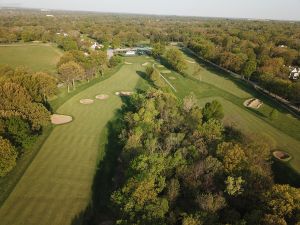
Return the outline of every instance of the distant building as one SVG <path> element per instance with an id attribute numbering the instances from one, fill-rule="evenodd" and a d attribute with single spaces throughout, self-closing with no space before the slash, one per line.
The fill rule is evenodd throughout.
<path id="1" fill-rule="evenodd" d="M 70 36 L 66 33 L 63 33 L 57 32 L 56 35 L 63 35 L 65 37 Z"/>
<path id="2" fill-rule="evenodd" d="M 114 54 L 120 54 L 126 56 L 142 55 L 146 54 L 150 54 L 152 50 L 152 48 L 148 47 L 136 47 L 132 48 L 118 48 L 113 50 Z"/>
<path id="3" fill-rule="evenodd" d="M 285 45 L 280 45 L 277 47 L 283 48 L 287 48 L 287 46 Z"/>
<path id="4" fill-rule="evenodd" d="M 120 54 L 124 55 L 127 53 L 125 52 L 132 51 L 132 49 L 130 48 L 117 48 L 113 50 L 115 54 Z"/>
<path id="5" fill-rule="evenodd" d="M 125 54 L 125 56 L 132 56 L 136 55 L 136 51 L 130 50 L 131 51 L 127 51 Z"/>
<path id="6" fill-rule="evenodd" d="M 152 50 L 152 48 L 150 47 L 138 47 L 137 49 L 136 47 L 137 54 L 141 55 L 150 54 L 151 54 Z"/>
<path id="7" fill-rule="evenodd" d="M 300 68 L 294 67 L 290 67 L 290 73 L 289 78 L 292 80 L 298 80 L 300 77 Z"/>
<path id="8" fill-rule="evenodd" d="M 91 49 L 96 50 L 96 49 L 100 49 L 104 47 L 104 45 L 100 44 L 99 45 L 96 41 L 91 47 Z"/>

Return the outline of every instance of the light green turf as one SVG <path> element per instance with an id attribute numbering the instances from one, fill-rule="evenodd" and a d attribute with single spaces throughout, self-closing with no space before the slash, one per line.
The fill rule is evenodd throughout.
<path id="1" fill-rule="evenodd" d="M 113 118 L 115 111 L 122 106 L 121 98 L 113 94 L 118 91 L 131 91 L 135 89 L 137 84 L 142 82 L 136 71 L 143 70 L 141 62 L 146 59 L 139 58 L 131 58 L 126 61 L 137 62 L 131 65 L 125 65 L 115 74 L 106 80 L 102 81 L 74 96 L 59 108 L 57 112 L 63 114 L 74 116 L 74 121 L 69 124 L 55 127 L 37 155 L 13 191 L 5 202 L 0 210 L 0 224 L 7 225 L 66 225 L 71 224 L 72 219 L 82 211 L 87 205 L 90 199 L 91 187 L 96 168 L 96 164 L 100 147 L 104 143 L 100 143 L 100 137 L 108 121 Z M 88 98 L 95 99 L 94 105 L 83 105 L 78 102 L 84 98 Z M 94 98 L 99 94 L 109 94 L 109 99 L 101 101 Z"/>
<path id="2" fill-rule="evenodd" d="M 145 67 L 140 66 L 148 60 L 144 57 L 126 58 L 126 62 L 133 62 L 133 65 L 125 65 L 113 76 L 93 86 L 74 96 L 58 109 L 58 113 L 72 115 L 75 119 L 72 123 L 55 128 L 32 163 L 29 167 L 20 181 L 0 210 L 1 224 L 10 225 L 30 225 L 34 224 L 53 225 L 59 224 L 68 225 L 77 214 L 84 210 L 90 198 L 92 181 L 97 161 L 99 146 L 104 145 L 100 141 L 101 134 L 105 129 L 106 123 L 113 117 L 115 112 L 122 104 L 121 99 L 113 94 L 117 91 L 132 91 L 137 85 L 142 87 L 146 83 L 137 75 L 137 71 L 144 71 Z M 256 111 L 244 108 L 242 104 L 245 99 L 252 97 L 255 93 L 228 79 L 210 72 L 202 67 L 201 74 L 194 79 L 182 76 L 176 73 L 166 74 L 166 78 L 173 76 L 177 80 L 168 80 L 179 91 L 175 94 L 181 98 L 192 92 L 197 96 L 201 105 L 216 98 L 223 104 L 225 113 L 225 123 L 233 123 L 246 132 L 267 137 L 281 149 L 289 152 L 294 157 L 290 164 L 300 172 L 300 160 L 299 151 L 300 147 L 299 134 L 299 121 L 288 114 L 271 101 L 261 98 L 266 103 L 260 110 Z M 94 105 L 80 105 L 79 100 L 83 98 L 93 98 L 98 94 L 110 94 L 110 99 L 103 101 L 95 100 Z M 278 121 L 271 121 L 266 117 L 267 113 L 272 107 L 276 107 L 280 110 Z M 193 68 L 189 67 L 190 75 Z M 281 122 L 280 128 L 276 122 Z M 162 66 L 159 70 L 165 70 Z M 195 66 L 193 63 L 188 66 Z"/>
<path id="3" fill-rule="evenodd" d="M 28 67 L 30 70 L 37 71 L 43 71 L 53 73 L 56 71 L 56 65 L 60 58 L 62 53 L 59 49 L 54 46 L 50 44 L 17 44 L 13 45 L 0 45 L 0 65 L 9 65 L 13 67 L 24 66 Z"/>
<path id="4" fill-rule="evenodd" d="M 274 149 L 278 148 L 288 152 L 294 157 L 290 162 L 293 168 L 300 172 L 300 120 L 294 117 L 277 103 L 245 85 L 238 80 L 233 79 L 223 73 L 212 68 L 206 69 L 204 64 L 198 64 L 187 63 L 188 67 L 186 71 L 188 76 L 184 77 L 174 72 L 164 75 L 177 90 L 176 95 L 182 98 L 192 92 L 196 95 L 202 106 L 208 101 L 215 99 L 219 100 L 223 104 L 225 115 L 224 122 L 228 124 L 232 124 L 239 128 L 244 132 L 258 136 L 267 137 L 274 145 Z M 253 97 L 260 98 L 265 104 L 258 110 L 249 109 L 243 106 L 244 101 Z M 269 119 L 269 114 L 275 107 L 279 112 L 278 118 L 273 120 Z M 185 55 L 187 60 L 195 60 L 186 55 Z M 195 73 L 200 66 L 200 72 Z M 157 67 L 161 71 L 166 69 Z M 175 80 L 169 78 L 175 76 Z"/>

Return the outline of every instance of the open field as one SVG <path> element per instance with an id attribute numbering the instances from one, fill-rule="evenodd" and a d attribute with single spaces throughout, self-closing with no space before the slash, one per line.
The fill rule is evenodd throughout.
<path id="1" fill-rule="evenodd" d="M 241 82 L 230 77 L 219 71 L 200 63 L 193 64 L 188 62 L 188 68 L 186 72 L 188 76 L 184 77 L 174 72 L 164 75 L 177 90 L 176 95 L 182 98 L 192 92 L 196 95 L 202 107 L 208 101 L 216 99 L 220 101 L 224 108 L 225 115 L 224 122 L 227 124 L 232 124 L 236 126 L 246 133 L 268 138 L 273 143 L 274 147 L 290 153 L 293 158 L 289 164 L 300 173 L 300 121 L 289 113 L 277 103 L 254 90 Z M 256 98 L 262 100 L 263 104 L 258 110 L 244 107 L 243 103 L 249 98 Z M 268 115 L 274 109 L 279 110 L 278 117 L 271 120 Z M 196 60 L 185 54 L 186 60 L 192 61 Z M 156 67 L 161 71 L 166 70 L 164 67 Z"/>
<path id="2" fill-rule="evenodd" d="M 91 187 L 96 168 L 97 160 L 100 154 L 99 149 L 102 144 L 100 140 L 101 133 L 104 132 L 106 124 L 114 115 L 116 110 L 121 107 L 122 103 L 121 98 L 113 94 L 118 91 L 133 91 L 137 85 L 146 85 L 136 72 L 142 70 L 141 62 L 146 60 L 139 58 L 129 58 L 133 64 L 124 66 L 115 74 L 109 78 L 92 86 L 76 95 L 71 98 L 56 111 L 59 114 L 71 115 L 74 120 L 70 123 L 55 127 L 15 188 L 3 205 L 0 211 L 1 224 L 11 224 L 16 225 L 23 224 L 30 225 L 43 223 L 43 225 L 68 224 L 87 206 L 91 196 Z M 94 104 L 88 105 L 80 104 L 80 100 L 89 98 L 93 99 L 100 94 L 107 94 L 111 97 L 104 101 L 95 101 Z"/>
<path id="3" fill-rule="evenodd" d="M 59 49 L 52 45 L 48 44 L 17 44 L 13 45 L 0 45 L 0 65 L 9 65 L 13 67 L 21 66 L 25 66 L 34 71 L 43 71 L 47 72 L 54 73 L 56 69 L 56 65 L 59 60 L 62 53 Z"/>

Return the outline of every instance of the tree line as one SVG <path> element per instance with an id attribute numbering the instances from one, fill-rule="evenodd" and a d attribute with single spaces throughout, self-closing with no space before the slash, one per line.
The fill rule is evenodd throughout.
<path id="1" fill-rule="evenodd" d="M 77 50 L 89 52 L 91 40 L 99 41 L 106 47 L 116 48 L 124 46 L 136 46 L 151 43 L 155 48 L 157 43 L 167 44 L 171 42 L 181 42 L 201 56 L 227 69 L 240 74 L 246 78 L 255 82 L 266 89 L 290 101 L 296 105 L 300 104 L 300 82 L 289 80 L 290 66 L 300 67 L 300 44 L 299 40 L 300 32 L 299 22 L 261 21 L 191 18 L 183 17 L 128 15 L 93 14 L 61 12 L 53 12 L 54 17 L 49 18 L 39 11 L 2 11 L 0 25 L 0 43 L 11 43 L 21 41 L 34 41 L 53 42 L 66 51 Z M 90 40 L 82 39 L 82 35 L 87 35 Z"/>
<path id="2" fill-rule="evenodd" d="M 57 93 L 57 80 L 52 76 L 43 72 L 38 72 L 34 73 L 23 67 L 19 67 L 15 69 L 8 66 L 1 66 L 0 69 L 0 147 L 0 177 L 4 176 L 13 169 L 17 161 L 33 144 L 38 136 L 41 135 L 45 126 L 49 125 L 50 119 L 50 114 L 48 100 L 49 97 Z"/>
<path id="3" fill-rule="evenodd" d="M 284 98 L 287 99 L 296 105 L 300 104 L 300 81 L 289 80 L 290 67 L 300 67 L 300 58 L 298 41 L 297 37 L 299 28 L 295 25 L 291 25 L 275 24 L 272 22 L 263 24 L 247 23 L 243 25 L 240 23 L 230 23 L 230 26 L 226 28 L 224 26 L 211 28 L 205 33 L 198 34 L 198 36 L 192 37 L 187 43 L 187 47 L 191 49 L 200 56 L 236 73 L 240 74 L 246 79 L 254 81 L 267 90 Z M 280 33 L 285 25 L 286 27 L 283 34 Z"/>
<path id="4" fill-rule="evenodd" d="M 103 76 L 105 71 L 109 68 L 115 67 L 120 64 L 124 60 L 118 55 L 112 57 L 108 60 L 106 51 L 100 50 L 92 51 L 88 54 L 80 50 L 73 50 L 69 51 L 65 51 L 57 64 L 57 68 L 58 76 L 59 80 L 63 82 L 67 87 L 69 93 L 71 85 L 74 91 L 76 88 L 76 81 L 80 81 L 85 80 L 89 82 L 92 79 L 98 76 Z"/>

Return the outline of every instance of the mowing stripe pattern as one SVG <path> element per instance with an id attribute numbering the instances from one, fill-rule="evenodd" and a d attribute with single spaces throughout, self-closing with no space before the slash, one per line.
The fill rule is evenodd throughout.
<path id="1" fill-rule="evenodd" d="M 100 148 L 100 136 L 109 120 L 113 118 L 116 110 L 121 107 L 122 103 L 121 98 L 112 93 L 122 90 L 133 91 L 140 78 L 135 71 L 143 69 L 137 62 L 129 66 L 124 66 L 115 74 L 110 78 L 93 86 L 74 96 L 58 109 L 57 113 L 61 114 L 72 115 L 74 121 L 68 124 L 55 127 L 37 155 L 21 179 L 0 210 L 0 225 L 66 225 L 71 224 L 75 217 L 85 210 L 91 196 L 91 188 Z M 111 97 L 105 101 L 96 101 L 91 105 L 82 105 L 79 101 L 84 98 L 93 98 L 100 93 L 108 93 Z"/>

